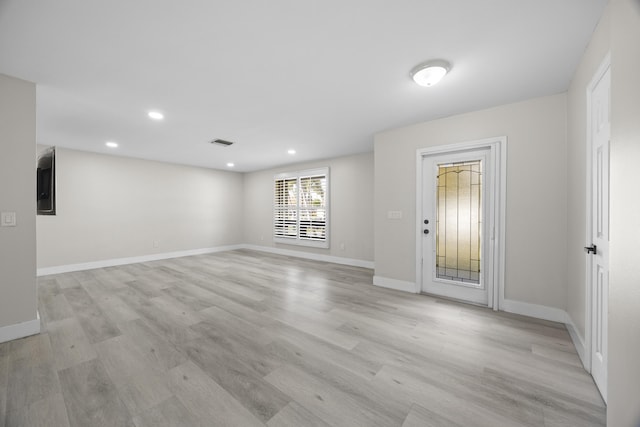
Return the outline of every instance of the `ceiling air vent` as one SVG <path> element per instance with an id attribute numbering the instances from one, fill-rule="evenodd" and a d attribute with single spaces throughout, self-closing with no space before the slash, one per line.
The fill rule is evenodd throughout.
<path id="1" fill-rule="evenodd" d="M 233 142 L 221 139 L 216 139 L 209 142 L 212 144 L 217 145 L 219 145 L 225 147 L 231 146 L 233 143 Z"/>

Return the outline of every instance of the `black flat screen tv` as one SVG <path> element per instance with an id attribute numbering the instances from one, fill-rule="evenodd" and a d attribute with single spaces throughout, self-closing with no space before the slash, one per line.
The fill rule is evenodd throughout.
<path id="1" fill-rule="evenodd" d="M 56 215 L 55 190 L 55 148 L 50 148 L 45 151 L 38 157 L 37 164 L 37 215 Z"/>

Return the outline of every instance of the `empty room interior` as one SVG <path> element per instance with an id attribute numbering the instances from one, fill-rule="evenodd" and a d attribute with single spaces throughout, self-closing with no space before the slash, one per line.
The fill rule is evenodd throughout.
<path id="1" fill-rule="evenodd" d="M 0 0 L 0 427 L 185 426 L 640 426 L 640 196 L 640 49 L 640 0 L 345 1 L 79 1 Z"/>

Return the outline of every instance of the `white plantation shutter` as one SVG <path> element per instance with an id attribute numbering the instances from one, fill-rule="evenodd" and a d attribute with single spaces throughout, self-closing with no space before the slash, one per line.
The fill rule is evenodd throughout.
<path id="1" fill-rule="evenodd" d="M 297 193 L 298 191 L 297 178 L 284 178 L 275 180 L 274 202 L 274 236 L 281 238 L 297 238 L 298 233 L 297 218 Z"/>
<path id="2" fill-rule="evenodd" d="M 326 240 L 326 200 L 327 180 L 326 175 L 315 175 L 313 176 L 305 176 L 299 178 L 300 187 L 299 194 L 300 201 L 299 206 L 299 235 L 300 239 L 306 239 L 320 241 Z"/>
<path id="3" fill-rule="evenodd" d="M 281 174 L 274 177 L 274 242 L 321 247 L 328 247 L 328 203 L 329 199 L 328 168 Z"/>

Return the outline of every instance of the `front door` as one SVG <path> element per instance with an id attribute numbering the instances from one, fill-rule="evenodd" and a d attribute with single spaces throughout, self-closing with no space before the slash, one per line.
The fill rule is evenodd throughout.
<path id="1" fill-rule="evenodd" d="M 609 258 L 609 156 L 610 122 L 609 116 L 610 106 L 610 71 L 606 70 L 591 92 L 591 115 L 590 119 L 591 133 L 591 224 L 591 246 L 586 248 L 591 259 L 590 279 L 591 285 L 591 373 L 605 401 L 607 396 L 607 338 Z"/>
<path id="2" fill-rule="evenodd" d="M 490 149 L 474 150 L 425 156 L 423 160 L 423 199 L 422 219 L 423 262 L 422 292 L 448 297 L 483 305 L 490 305 L 488 290 L 488 264 L 489 218 L 490 195 L 486 192 L 489 187 L 491 166 L 489 165 Z"/>

